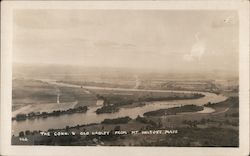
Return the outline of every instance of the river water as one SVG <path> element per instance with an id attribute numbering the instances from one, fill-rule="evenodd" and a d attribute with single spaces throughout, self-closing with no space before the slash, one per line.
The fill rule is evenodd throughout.
<path id="1" fill-rule="evenodd" d="M 109 114 L 95 114 L 96 109 L 102 107 L 97 105 L 88 108 L 90 109 L 85 113 L 80 113 L 65 115 L 63 115 L 56 117 L 41 118 L 37 119 L 21 121 L 12 121 L 12 134 L 17 135 L 20 131 L 31 130 L 29 131 L 38 130 L 43 130 L 45 131 L 51 128 L 64 128 L 67 126 L 73 126 L 92 123 L 99 123 L 105 119 L 109 118 L 109 119 L 128 116 L 133 119 L 137 117 L 138 115 L 143 116 L 144 112 L 152 111 L 160 109 L 169 108 L 184 105 L 188 105 L 192 104 L 199 105 L 203 105 L 209 102 L 214 103 L 220 102 L 226 100 L 225 96 L 207 92 L 185 91 L 163 90 L 155 90 L 135 89 L 113 88 L 108 88 L 88 86 L 70 85 L 72 84 L 59 83 L 55 81 L 46 80 L 48 83 L 61 86 L 76 87 L 81 87 L 86 89 L 99 90 L 135 91 L 161 92 L 167 92 L 190 93 L 199 93 L 205 95 L 204 97 L 197 99 L 180 100 L 166 101 L 161 101 L 147 102 L 145 106 L 132 108 L 121 108 L 118 112 Z"/>

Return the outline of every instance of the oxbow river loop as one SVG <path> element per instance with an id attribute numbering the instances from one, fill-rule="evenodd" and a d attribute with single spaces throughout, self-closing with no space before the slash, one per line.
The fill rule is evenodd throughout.
<path id="1" fill-rule="evenodd" d="M 208 92 L 188 91 L 164 90 L 153 90 L 141 89 L 115 88 L 97 87 L 93 86 L 84 86 L 61 83 L 51 80 L 41 80 L 47 83 L 60 86 L 71 87 L 83 88 L 91 90 L 103 90 L 122 91 L 126 91 L 137 92 L 141 91 L 146 92 L 164 92 L 187 93 L 197 93 L 205 95 L 204 97 L 197 99 L 180 100 L 166 101 L 161 101 L 147 102 L 145 106 L 140 107 L 128 108 L 121 108 L 118 112 L 109 114 L 95 114 L 96 109 L 100 108 L 102 106 L 95 106 L 89 107 L 89 110 L 85 113 L 75 113 L 75 114 L 56 116 L 58 117 L 41 118 L 32 120 L 18 121 L 12 121 L 12 134 L 17 135 L 21 131 L 31 130 L 29 131 L 40 130 L 45 131 L 52 128 L 55 129 L 64 128 L 67 126 L 73 126 L 94 123 L 99 123 L 108 118 L 110 119 L 115 118 L 128 116 L 133 119 L 137 117 L 138 115 L 143 116 L 144 112 L 152 111 L 160 109 L 169 108 L 183 105 L 187 105 L 194 104 L 200 106 L 209 103 L 207 102 L 215 103 L 223 101 L 227 99 L 227 97 Z M 211 109 L 205 109 L 209 112 L 211 112 Z M 202 113 L 207 113 L 203 111 Z"/>

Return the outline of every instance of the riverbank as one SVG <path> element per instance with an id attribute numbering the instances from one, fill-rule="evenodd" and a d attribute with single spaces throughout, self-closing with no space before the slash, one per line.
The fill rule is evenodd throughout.
<path id="1" fill-rule="evenodd" d="M 239 142 L 238 125 L 233 123 L 238 123 L 239 116 L 234 115 L 238 113 L 238 100 L 229 98 L 230 99 L 213 105 L 217 112 L 217 108 L 222 108 L 224 109 L 229 106 L 229 110 L 220 114 L 210 113 L 212 114 L 194 114 L 170 115 L 165 118 L 153 117 L 144 117 L 138 116 L 134 119 L 130 119 L 129 117 L 103 120 L 104 122 L 84 125 L 68 126 L 62 129 L 53 129 L 49 130 L 50 134 L 56 134 L 48 137 L 41 135 L 41 131 L 28 131 L 20 133 L 21 137 L 13 136 L 12 139 L 12 145 L 61 145 L 74 146 L 78 145 L 85 146 L 130 146 L 165 146 L 172 147 L 170 146 L 179 147 L 212 147 L 210 146 L 219 147 L 239 147 Z M 177 131 L 177 133 L 169 133 L 164 135 L 155 133 L 145 135 L 141 132 L 159 132 L 159 130 L 167 130 L 168 132 Z M 19 137 L 23 138 L 27 138 L 27 142 L 20 141 Z M 73 131 L 75 135 L 70 135 Z"/>
<path id="2" fill-rule="evenodd" d="M 138 107 L 143 107 L 148 102 L 163 101 L 168 102 L 166 101 L 183 100 L 188 100 L 197 99 L 205 97 L 205 95 L 197 93 L 192 93 L 194 94 L 189 93 L 185 94 L 177 93 L 170 93 L 165 95 L 152 95 L 152 92 L 151 94 L 147 95 L 149 94 L 134 96 L 126 96 L 112 95 L 104 96 L 106 95 L 100 96 L 99 94 L 98 98 L 103 100 L 104 101 L 104 105 L 100 108 L 99 107 L 96 111 L 97 114 L 108 113 L 112 113 L 117 112 L 122 108 L 126 107 L 127 108 Z"/>
<path id="3" fill-rule="evenodd" d="M 55 110 L 52 112 L 41 112 L 43 113 L 37 112 L 33 112 L 26 114 L 17 114 L 16 117 L 13 117 L 12 120 L 21 121 L 28 119 L 43 118 L 45 118 L 53 116 L 58 116 L 67 114 L 80 113 L 84 113 L 88 110 L 87 106 L 81 106 L 79 107 L 66 110 Z"/>
<path id="4" fill-rule="evenodd" d="M 175 115 L 179 113 L 194 112 L 202 111 L 204 109 L 203 106 L 189 105 L 184 105 L 186 106 L 176 107 L 166 109 L 162 109 L 154 111 L 150 111 L 143 114 L 145 116 L 162 116 L 171 115 Z"/>
<path id="5" fill-rule="evenodd" d="M 79 100 L 85 100 L 86 102 L 81 102 L 81 106 L 88 105 L 89 110 L 85 113 L 75 113 L 68 115 L 62 115 L 46 118 L 35 118 L 35 120 L 26 120 L 23 122 L 18 122 L 15 120 L 12 121 L 12 134 L 17 135 L 20 131 L 24 131 L 28 130 L 32 131 L 37 130 L 47 130 L 52 128 L 57 129 L 63 128 L 66 126 L 74 126 L 78 124 L 81 125 L 93 123 L 99 123 L 108 118 L 112 119 L 120 117 L 128 116 L 134 120 L 138 115 L 143 116 L 143 113 L 150 111 L 154 111 L 160 109 L 164 109 L 177 106 L 194 104 L 200 106 L 209 102 L 215 102 L 222 101 L 227 98 L 225 96 L 202 92 L 182 91 L 158 90 L 125 89 L 123 88 L 114 88 L 90 87 L 93 89 L 89 89 L 90 94 L 84 92 L 86 89 L 84 85 L 82 89 L 80 86 L 73 86 L 66 84 L 59 84 L 53 81 L 43 82 L 55 86 L 60 87 L 64 93 L 69 93 L 75 96 Z M 138 103 L 132 103 L 137 105 L 134 108 L 130 105 L 122 105 L 117 112 L 107 114 L 107 113 L 96 114 L 96 110 L 102 106 L 96 105 L 96 101 L 92 105 L 87 102 L 92 101 L 97 97 L 94 98 L 92 94 L 107 95 L 119 97 L 124 97 L 124 99 L 132 99 L 135 97 L 140 97 L 145 98 L 152 97 L 161 98 L 159 97 L 169 96 L 173 97 L 173 95 L 178 94 L 180 97 L 191 96 L 194 94 L 202 94 L 206 96 L 197 99 L 177 100 L 161 101 L 147 102 L 143 103 L 138 108 Z"/>

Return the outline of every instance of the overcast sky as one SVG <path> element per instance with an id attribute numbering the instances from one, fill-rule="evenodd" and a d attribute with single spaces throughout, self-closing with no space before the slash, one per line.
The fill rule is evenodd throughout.
<path id="1" fill-rule="evenodd" d="M 13 58 L 14 62 L 66 64 L 90 66 L 108 66 L 119 67 L 140 68 L 171 71 L 169 70 L 186 71 L 223 70 L 229 72 L 236 72 L 238 68 L 238 17 L 236 12 L 230 11 L 152 11 L 110 10 L 25 10 L 15 10 L 14 15 Z"/>

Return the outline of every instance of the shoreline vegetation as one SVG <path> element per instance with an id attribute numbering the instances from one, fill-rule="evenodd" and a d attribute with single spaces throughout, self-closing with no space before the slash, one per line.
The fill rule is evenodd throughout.
<path id="1" fill-rule="evenodd" d="M 131 120 L 133 120 L 129 117 L 127 116 L 125 117 L 121 117 L 113 119 L 105 119 L 100 123 L 103 124 L 125 124 L 129 122 Z"/>
<path id="2" fill-rule="evenodd" d="M 82 68 L 62 66 L 54 67 L 49 65 L 45 69 L 43 66 L 35 67 L 33 65 L 28 67 L 16 66 L 14 70 L 12 82 L 12 109 L 13 113 L 11 135 L 11 145 L 79 146 L 150 146 L 179 147 L 239 147 L 239 82 L 237 75 L 226 75 L 222 72 L 215 71 L 211 73 L 204 74 L 200 73 L 165 73 L 152 71 L 147 74 L 142 71 L 124 71 L 119 68 L 110 70 L 102 69 Z M 148 105 L 153 107 L 157 100 L 163 106 L 153 110 L 150 107 L 146 110 L 140 113 L 140 109 L 135 109 L 128 114 L 101 114 L 104 113 L 113 113 L 125 108 L 138 108 Z M 219 94 L 228 99 L 217 103 L 212 103 L 215 99 L 206 99 L 202 102 L 206 92 Z M 158 130 L 178 131 L 178 133 L 161 135 L 155 134 L 143 134 L 139 132 L 146 131 L 160 131 Z M 196 102 L 185 102 L 190 99 L 199 99 L 203 105 L 189 105 Z M 168 100 L 176 100 L 178 105 L 171 105 L 171 107 L 166 104 Z M 206 112 L 206 107 L 213 108 L 213 112 Z M 101 117 L 101 119 L 93 120 L 91 115 Z M 75 86 L 69 85 L 75 82 L 80 83 Z M 137 130 L 139 133 L 130 133 Z M 64 85 L 55 83 L 67 83 Z M 196 111 L 204 110 L 202 113 Z M 207 100 L 212 102 L 207 104 Z M 92 112 L 98 108 L 97 112 Z M 90 117 L 87 113 L 91 113 Z M 47 133 L 51 133 L 48 137 Z M 159 92 L 153 90 L 160 90 Z M 25 107 L 32 105 L 32 107 Z"/>
<path id="3" fill-rule="evenodd" d="M 83 125 L 70 126 L 60 129 L 50 129 L 46 131 L 52 134 L 60 132 L 69 134 L 72 132 L 78 133 L 74 136 L 70 135 L 64 136 L 53 136 L 49 137 L 40 135 L 41 130 L 31 131 L 21 131 L 18 136 L 12 136 L 12 145 L 23 145 L 27 144 L 38 145 L 66 145 L 71 146 L 80 145 L 97 146 L 95 145 L 108 146 L 114 145 L 117 146 L 163 146 L 186 147 L 230 147 L 239 147 L 238 132 L 238 125 L 233 123 L 238 123 L 238 114 L 239 101 L 238 97 L 231 97 L 226 100 L 218 103 L 208 103 L 203 106 L 210 106 L 214 108 L 218 111 L 224 110 L 225 108 L 229 108 L 229 110 L 220 114 L 213 113 L 209 114 L 191 114 L 189 115 L 185 114 L 185 117 L 181 119 L 174 115 L 159 119 L 160 118 L 149 116 L 138 116 L 134 120 L 127 116 L 113 119 L 105 119 L 100 123 L 95 123 Z M 145 135 L 133 135 L 129 133 L 125 135 L 115 135 L 115 131 L 122 131 L 131 132 L 131 126 L 140 132 L 146 130 L 171 129 L 171 124 L 179 126 L 174 126 L 177 131 L 178 129 L 178 134 L 164 136 L 160 135 L 150 138 Z M 104 132 L 109 132 L 109 135 L 79 135 L 78 132 L 95 132 L 97 131 Z M 171 110 L 175 112 L 181 108 L 184 110 L 198 110 L 201 106 L 195 108 L 194 105 L 186 105 Z M 20 142 L 19 138 L 26 138 L 30 140 L 27 142 Z M 132 137 L 136 140 L 131 143 Z"/>
<path id="4" fill-rule="evenodd" d="M 232 105 L 233 105 L 234 108 L 238 108 L 239 106 L 239 98 L 237 97 L 230 97 L 226 99 L 226 100 L 219 103 L 210 103 L 210 102 L 204 105 L 206 107 L 217 108 L 224 107 L 228 107 Z"/>
<path id="5" fill-rule="evenodd" d="M 134 103 L 135 107 L 141 107 L 147 104 L 144 102 L 161 101 L 178 100 L 191 99 L 195 99 L 204 97 L 206 95 L 195 93 L 195 94 L 180 96 L 177 95 L 165 97 L 161 96 L 162 97 L 141 97 L 137 99 L 129 98 L 126 97 L 124 98 L 120 96 L 115 96 L 105 97 L 97 94 L 97 98 L 103 100 L 104 102 L 103 106 L 100 108 L 96 109 L 96 114 L 111 113 L 113 113 L 118 112 L 121 107 L 132 106 Z M 27 114 L 21 113 L 12 118 L 12 120 L 21 121 L 28 119 L 42 118 L 46 118 L 52 116 L 58 116 L 67 114 L 80 113 L 84 113 L 88 110 L 87 106 L 82 106 L 75 108 L 71 108 L 67 110 L 55 110 L 52 112 L 31 112 Z"/>
<path id="6" fill-rule="evenodd" d="M 80 107 L 68 109 L 69 110 L 55 110 L 52 112 L 33 112 L 26 114 L 17 114 L 16 117 L 13 117 L 12 120 L 21 121 L 23 121 L 27 119 L 44 118 L 50 117 L 53 116 L 58 116 L 68 114 L 79 113 L 83 113 L 87 112 L 88 108 L 87 106 L 80 106 Z"/>
<path id="7" fill-rule="evenodd" d="M 98 99 L 104 100 L 104 105 L 96 110 L 96 114 L 111 113 L 118 112 L 121 107 L 123 107 L 131 105 L 135 103 L 137 103 L 137 106 L 142 106 L 146 105 L 146 102 L 161 101 L 166 101 L 179 100 L 183 100 L 196 99 L 204 97 L 205 95 L 197 93 L 194 93 L 194 94 L 187 96 L 179 96 L 177 95 L 165 97 L 162 96 L 158 97 L 143 97 L 136 99 L 127 98 L 117 97 L 106 97 L 98 95 Z"/>
<path id="8" fill-rule="evenodd" d="M 158 116 L 171 115 L 175 115 L 179 113 L 190 112 L 196 112 L 201 111 L 205 108 L 203 106 L 191 105 L 185 105 L 183 106 L 170 108 L 157 110 L 155 111 L 150 111 L 143 114 L 145 116 Z"/>

